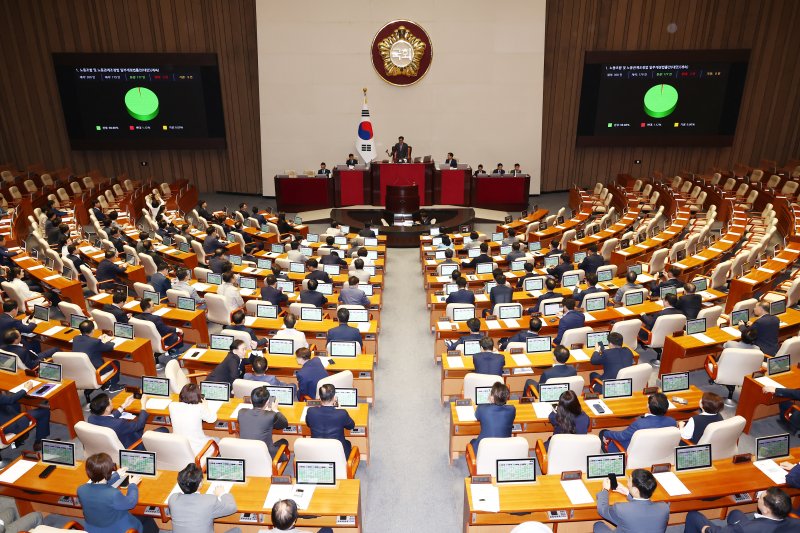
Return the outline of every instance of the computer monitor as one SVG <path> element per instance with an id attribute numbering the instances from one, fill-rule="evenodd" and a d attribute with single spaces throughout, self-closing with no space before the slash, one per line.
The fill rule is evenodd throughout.
<path id="1" fill-rule="evenodd" d="M 341 388 L 337 387 L 335 390 L 338 406 L 342 408 L 356 408 L 358 403 L 358 390 L 355 388 Z"/>
<path id="2" fill-rule="evenodd" d="M 484 293 L 486 294 L 490 294 L 492 289 L 498 285 L 497 282 L 491 281 L 492 282 L 487 282 L 484 286 Z"/>
<path id="3" fill-rule="evenodd" d="M 161 299 L 159 292 L 145 290 L 143 293 L 143 299 L 150 300 L 152 304 L 157 305 L 160 303 Z"/>
<path id="4" fill-rule="evenodd" d="M 63 266 L 62 275 L 66 280 L 73 281 L 74 277 L 72 269 Z"/>
<path id="5" fill-rule="evenodd" d="M 297 215 L 294 218 L 294 224 L 297 225 L 301 225 L 302 223 L 302 217 Z"/>
<path id="6" fill-rule="evenodd" d="M 595 297 L 587 297 L 589 296 L 583 298 L 583 305 L 584 309 L 588 312 L 597 311 L 603 311 L 606 307 L 607 298 L 605 296 Z"/>
<path id="7" fill-rule="evenodd" d="M 271 248 L 271 252 L 276 254 L 280 254 L 284 253 L 286 247 L 282 244 L 272 244 L 270 250 Z"/>
<path id="8" fill-rule="evenodd" d="M 164 236 L 163 238 L 162 236 L 162 241 L 163 245 L 167 246 L 171 246 L 172 244 L 172 239 L 173 238 Z"/>
<path id="9" fill-rule="evenodd" d="M 511 319 L 517 319 L 521 318 L 522 312 L 522 307 L 518 305 L 513 305 L 511 306 L 501 306 L 499 309 L 499 318 L 504 320 Z"/>
<path id="10" fill-rule="evenodd" d="M 510 267 L 511 271 L 514 272 L 524 271 L 524 269 L 526 261 L 523 259 L 521 260 L 516 260 L 511 262 Z"/>
<path id="11" fill-rule="evenodd" d="M 141 381 L 141 386 L 142 394 L 153 396 L 166 397 L 170 397 L 169 378 L 162 378 L 155 376 L 142 376 Z"/>
<path id="12" fill-rule="evenodd" d="M 315 307 L 301 307 L 300 319 L 304 321 L 314 321 L 318 322 L 322 321 L 322 309 Z"/>
<path id="13" fill-rule="evenodd" d="M 591 332 L 587 334 L 586 348 L 595 348 L 600 341 L 604 345 L 608 345 L 608 331 L 602 331 L 600 332 Z"/>
<path id="14" fill-rule="evenodd" d="M 266 387 L 269 392 L 270 396 L 276 398 L 278 405 L 286 405 L 291 406 L 294 402 L 294 388 L 290 386 L 275 386 L 267 385 Z"/>
<path id="15" fill-rule="evenodd" d="M 75 314 L 71 314 L 70 317 L 70 327 L 73 329 L 79 329 L 80 325 L 83 321 L 87 320 L 87 318 L 81 315 Z"/>
<path id="16" fill-rule="evenodd" d="M 239 286 L 241 289 L 245 289 L 256 290 L 257 282 L 256 278 L 246 277 L 239 277 Z"/>
<path id="17" fill-rule="evenodd" d="M 323 267 L 323 271 L 330 275 L 339 275 L 341 271 L 341 269 L 340 265 L 324 264 Z"/>
<path id="18" fill-rule="evenodd" d="M 260 227 L 260 231 L 263 232 L 268 233 L 270 230 L 269 226 L 266 224 L 262 224 Z"/>
<path id="19" fill-rule="evenodd" d="M 210 335 L 210 348 L 214 350 L 222 350 L 226 351 L 230 350 L 232 344 L 234 340 L 235 340 L 233 336 L 227 335 L 215 334 Z"/>
<path id="20" fill-rule="evenodd" d="M 294 341 L 290 339 L 273 339 L 275 338 L 269 340 L 268 346 L 269 346 L 268 350 L 270 354 L 281 355 L 294 355 Z"/>
<path id="21" fill-rule="evenodd" d="M 60 382 L 62 378 L 62 368 L 60 364 L 44 362 L 40 362 L 38 368 L 38 377 L 47 381 Z"/>
<path id="22" fill-rule="evenodd" d="M 453 271 L 458 270 L 459 265 L 455 264 L 444 264 L 439 267 L 439 271 L 442 276 L 449 276 L 451 275 Z"/>
<path id="23" fill-rule="evenodd" d="M 360 283 L 356 286 L 364 292 L 366 296 L 370 297 L 373 296 L 374 292 L 374 288 L 372 284 L 368 283 Z"/>
<path id="24" fill-rule="evenodd" d="M 708 286 L 708 279 L 706 278 L 697 278 L 693 280 L 692 279 L 692 283 L 695 285 L 697 293 L 698 292 L 702 292 L 707 290 Z"/>
<path id="25" fill-rule="evenodd" d="M 536 242 L 532 242 L 528 243 L 528 247 L 529 251 L 533 252 L 541 250 L 542 246 L 541 242 L 539 241 L 534 241 Z"/>
<path id="26" fill-rule="evenodd" d="M 781 458 L 789 456 L 790 437 L 789 433 L 775 435 L 756 438 L 756 460 Z"/>
<path id="27" fill-rule="evenodd" d="M 305 272 L 305 266 L 303 263 L 299 262 L 290 262 L 290 267 L 289 269 L 290 273 L 299 273 L 301 274 Z"/>
<path id="28" fill-rule="evenodd" d="M 686 327 L 686 333 L 690 335 L 694 334 L 698 334 L 705 333 L 706 329 L 706 318 L 699 318 L 697 319 L 693 319 L 687 320 Z"/>
<path id="29" fill-rule="evenodd" d="M 538 336 L 534 337 L 530 337 L 526 338 L 526 353 L 539 353 L 550 352 L 552 349 L 552 341 L 550 336 Z"/>
<path id="30" fill-rule="evenodd" d="M 785 355 L 775 356 L 767 359 L 768 369 L 768 375 L 772 376 L 773 375 L 789 372 L 791 369 L 790 353 Z"/>
<path id="31" fill-rule="evenodd" d="M 434 237 L 432 240 L 432 244 L 433 246 L 437 246 L 441 245 L 443 241 L 442 237 Z"/>
<path id="32" fill-rule="evenodd" d="M 114 330 L 113 332 L 115 337 L 124 338 L 129 340 L 134 338 L 134 325 L 116 322 L 114 324 Z"/>
<path id="33" fill-rule="evenodd" d="M 458 307 L 453 309 L 452 316 L 454 321 L 465 321 L 475 317 L 475 308 L 471 307 L 463 308 Z"/>
<path id="34" fill-rule="evenodd" d="M 121 293 L 125 295 L 125 299 L 127 299 L 129 291 L 129 287 L 127 285 L 123 284 L 114 284 L 113 287 L 113 291 Z"/>
<path id="35" fill-rule="evenodd" d="M 375 276 L 376 274 L 376 267 L 373 265 L 365 265 L 363 269 L 366 272 L 371 276 Z"/>
<path id="36" fill-rule="evenodd" d="M 511 245 L 502 245 L 499 250 L 499 254 L 503 256 L 507 255 L 511 253 L 512 249 Z"/>
<path id="37" fill-rule="evenodd" d="M 597 275 L 598 282 L 607 282 L 612 280 L 613 276 L 613 271 L 610 269 L 598 269 L 596 273 Z"/>
<path id="38" fill-rule="evenodd" d="M 712 463 L 711 444 L 698 445 L 681 447 L 675 448 L 675 468 L 677 472 L 706 468 L 710 468 Z"/>
<path id="39" fill-rule="evenodd" d="M 431 236 L 436 236 L 440 234 L 440 228 L 438 227 L 431 227 L 429 232 Z"/>
<path id="40" fill-rule="evenodd" d="M 350 309 L 348 323 L 368 323 L 370 320 L 369 313 L 369 309 Z"/>
<path id="41" fill-rule="evenodd" d="M 740 310 L 732 311 L 730 317 L 730 325 L 735 327 L 741 322 L 747 323 L 749 320 L 749 309 L 742 309 Z"/>
<path id="42" fill-rule="evenodd" d="M 462 343 L 463 350 L 464 356 L 471 356 L 481 351 L 480 344 L 480 340 L 467 340 Z"/>
<path id="43" fill-rule="evenodd" d="M 586 252 L 575 252 L 573 258 L 573 262 L 579 264 L 586 258 L 587 254 Z"/>
<path id="44" fill-rule="evenodd" d="M 632 396 L 632 378 L 624 378 L 622 379 L 604 380 L 603 385 L 603 398 L 608 399 L 622 397 L 628 397 Z"/>
<path id="45" fill-rule="evenodd" d="M 644 302 L 644 293 L 640 289 L 635 291 L 630 291 L 624 294 L 623 298 L 624 300 L 624 304 L 626 307 L 630 306 L 639 305 Z"/>
<path id="46" fill-rule="evenodd" d="M 120 468 L 125 468 L 129 475 L 156 476 L 156 452 L 121 449 L 119 452 L 119 464 Z"/>
<path id="47" fill-rule="evenodd" d="M 548 256 L 544 258 L 544 267 L 547 268 L 552 268 L 557 266 L 558 264 L 559 256 L 557 255 L 551 255 L 553 256 Z"/>
<path id="48" fill-rule="evenodd" d="M 774 316 L 782 314 L 786 312 L 787 303 L 787 299 L 779 299 L 781 300 L 776 300 L 769 303 L 769 314 Z"/>
<path id="49" fill-rule="evenodd" d="M 256 311 L 256 317 L 263 318 L 274 319 L 278 317 L 279 309 L 276 305 L 261 304 L 257 304 Z"/>
<path id="50" fill-rule="evenodd" d="M 666 295 L 672 294 L 677 295 L 677 287 L 673 286 L 668 286 L 670 287 L 664 287 L 660 288 L 660 292 L 659 297 L 663 300 L 668 296 Z"/>
<path id="51" fill-rule="evenodd" d="M 336 236 L 334 239 L 334 243 L 337 245 L 346 245 L 347 243 L 347 237 L 345 236 Z"/>
<path id="52" fill-rule="evenodd" d="M 218 382 L 204 381 L 200 383 L 200 388 L 201 394 L 205 400 L 226 402 L 230 400 L 231 386 L 228 382 Z"/>
<path id="53" fill-rule="evenodd" d="M 221 285 L 222 281 L 222 275 L 220 274 L 212 273 L 208 273 L 207 276 L 207 283 L 211 285 Z"/>
<path id="54" fill-rule="evenodd" d="M 689 376 L 689 372 L 678 372 L 674 373 L 661 374 L 661 389 L 663 393 L 669 393 L 689 390 L 690 386 Z"/>
<path id="55" fill-rule="evenodd" d="M 12 373 L 16 373 L 17 369 L 17 357 L 13 355 L 7 354 L 0 354 L 0 370 L 6 371 Z"/>
<path id="56" fill-rule="evenodd" d="M 561 281 L 562 287 L 574 287 L 578 285 L 580 280 L 579 274 L 569 274 L 563 275 Z"/>
<path id="57" fill-rule="evenodd" d="M 333 294 L 333 283 L 319 282 L 316 290 L 322 294 L 325 295 L 329 295 Z"/>
<path id="58" fill-rule="evenodd" d="M 256 262 L 257 264 L 257 268 L 262 269 L 271 269 L 272 267 L 272 263 L 271 259 L 265 258 L 257 258 Z"/>
<path id="59" fill-rule="evenodd" d="M 434 259 L 438 260 L 442 260 L 446 259 L 446 251 L 444 250 L 439 250 L 434 253 Z"/>
<path id="60" fill-rule="evenodd" d="M 538 227 L 539 231 L 543 231 L 547 229 L 548 225 L 546 221 L 540 221 Z"/>
<path id="61" fill-rule="evenodd" d="M 296 484 L 301 485 L 336 485 L 335 462 L 305 461 L 295 461 L 295 468 Z"/>
<path id="62" fill-rule="evenodd" d="M 356 357 L 359 352 L 358 343 L 353 341 L 332 341 L 328 343 L 328 352 L 331 357 Z"/>
<path id="63" fill-rule="evenodd" d="M 527 458 L 525 459 L 497 459 L 497 470 L 496 483 L 532 483 L 536 481 L 536 458 Z"/>
<path id="64" fill-rule="evenodd" d="M 544 277 L 530 277 L 524 279 L 523 283 L 523 287 L 525 291 L 529 292 L 536 291 L 542 291 L 544 287 Z"/>
<path id="65" fill-rule="evenodd" d="M 449 295 L 454 292 L 458 291 L 458 285 L 455 283 L 448 283 L 443 286 L 443 287 L 445 295 Z"/>
<path id="66" fill-rule="evenodd" d="M 628 266 L 627 271 L 628 272 L 634 272 L 637 276 L 642 274 L 642 264 L 640 263 L 635 263 L 637 264 L 630 265 Z"/>
<path id="67" fill-rule="evenodd" d="M 493 386 L 482 386 L 480 387 L 475 387 L 475 404 L 480 405 L 489 404 L 489 397 Z"/>
<path id="68" fill-rule="evenodd" d="M 310 234 L 307 234 L 305 240 L 309 243 L 315 243 L 319 242 L 319 234 L 312 233 L 308 233 Z"/>
<path id="69" fill-rule="evenodd" d="M 189 243 L 184 242 L 180 242 L 179 244 L 178 242 L 178 250 L 183 253 L 189 253 L 191 249 L 191 247 Z"/>
<path id="70" fill-rule="evenodd" d="M 295 292 L 294 285 L 293 281 L 289 280 L 277 280 L 276 287 L 284 293 L 291 294 Z"/>
<path id="71" fill-rule="evenodd" d="M 179 296 L 177 299 L 177 307 L 179 310 L 192 311 L 196 311 L 196 303 L 194 299 L 190 297 Z"/>
<path id="72" fill-rule="evenodd" d="M 229 255 L 229 260 L 231 264 L 237 266 L 241 266 L 242 264 L 242 256 L 240 255 Z"/>
<path id="73" fill-rule="evenodd" d="M 554 316 L 558 314 L 561 310 L 563 306 L 561 302 L 551 302 L 544 304 L 543 309 L 543 315 L 548 316 Z"/>
<path id="74" fill-rule="evenodd" d="M 303 255 L 307 257 L 309 257 L 313 255 L 313 249 L 309 247 L 305 246 L 300 246 L 298 250 Z"/>
<path id="75" fill-rule="evenodd" d="M 494 267 L 493 263 L 486 262 L 484 263 L 478 263 L 475 268 L 476 268 L 476 274 L 491 274 Z"/>
<path id="76" fill-rule="evenodd" d="M 541 384 L 539 388 L 539 401 L 553 403 L 558 402 L 561 394 L 569 389 L 569 384 L 565 383 L 557 383 L 553 384 Z"/>
<path id="77" fill-rule="evenodd" d="M 50 309 L 46 307 L 39 305 L 34 305 L 34 309 L 33 318 L 42 321 L 49 321 L 49 315 Z"/>
<path id="78" fill-rule="evenodd" d="M 504 236 L 502 232 L 493 232 L 491 235 L 491 241 L 496 242 L 498 243 L 503 241 Z"/>
<path id="79" fill-rule="evenodd" d="M 41 457 L 42 462 L 48 464 L 73 467 L 75 466 L 75 444 L 68 442 L 43 439 L 41 443 L 42 444 Z"/>
<path id="80" fill-rule="evenodd" d="M 620 478 L 625 476 L 625 453 L 607 453 L 609 454 L 587 455 L 587 479 L 593 479 L 606 478 L 611 472 Z"/>
<path id="81" fill-rule="evenodd" d="M 206 459 L 207 469 L 207 477 L 208 481 L 215 481 L 241 483 L 245 481 L 245 459 L 234 459 L 226 458 L 210 457 Z"/>
<path id="82" fill-rule="evenodd" d="M 565 220 L 565 218 L 563 215 L 559 215 L 556 220 L 556 223 L 559 225 L 563 224 Z"/>

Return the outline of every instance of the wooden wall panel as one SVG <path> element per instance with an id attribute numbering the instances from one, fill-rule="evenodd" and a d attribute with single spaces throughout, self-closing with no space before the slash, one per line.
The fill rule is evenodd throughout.
<path id="1" fill-rule="evenodd" d="M 762 159 L 776 160 L 780 163 L 800 156 L 800 57 L 796 41 L 796 29 L 800 23 L 800 1 L 790 0 L 550 0 L 547 7 L 542 162 L 542 191 L 565 190 L 574 183 L 588 185 L 624 172 L 637 176 L 647 175 L 656 170 L 672 173 L 683 169 L 703 170 L 712 166 L 731 168 L 734 163 L 755 165 Z M 584 52 L 602 50 L 665 50 L 751 48 L 751 56 L 736 136 L 732 146 L 723 148 L 655 147 L 575 148 L 575 141 Z M 665 30 L 670 21 L 678 24 L 678 31 L 671 35 Z M 642 165 L 633 165 L 634 159 L 642 159 Z"/>
<path id="2" fill-rule="evenodd" d="M 255 9 L 254 0 L 5 0 L 0 5 L 0 100 L 3 110 L 0 126 L 0 163 L 13 163 L 23 169 L 29 164 L 40 163 L 51 169 L 70 167 L 78 174 L 95 168 L 108 176 L 124 172 L 136 178 L 156 177 L 160 179 L 187 178 L 203 191 L 230 191 L 261 194 L 260 141 Z M 218 55 L 228 148 L 220 150 L 71 151 L 69 147 L 51 60 L 52 52 L 213 52 Z M 140 161 L 147 161 L 149 166 L 141 167 Z"/>

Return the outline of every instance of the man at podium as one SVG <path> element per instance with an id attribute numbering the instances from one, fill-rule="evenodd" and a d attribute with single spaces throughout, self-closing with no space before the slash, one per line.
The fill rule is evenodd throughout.
<path id="1" fill-rule="evenodd" d="M 331 172 L 330 169 L 326 169 L 326 164 L 327 163 L 324 162 L 320 163 L 320 168 L 317 172 L 317 176 L 330 177 Z"/>
<path id="2" fill-rule="evenodd" d="M 452 152 L 448 152 L 447 157 L 444 164 L 449 167 L 452 168 L 457 168 L 458 164 L 457 160 L 454 158 L 454 154 Z"/>
<path id="3" fill-rule="evenodd" d="M 410 147 L 404 141 L 404 137 L 400 136 L 397 143 L 392 147 L 391 154 L 394 162 L 408 162 L 410 155 Z"/>
<path id="4" fill-rule="evenodd" d="M 346 161 L 346 166 L 350 167 L 354 167 L 358 164 L 358 160 L 354 158 L 354 154 L 350 153 L 347 160 Z"/>

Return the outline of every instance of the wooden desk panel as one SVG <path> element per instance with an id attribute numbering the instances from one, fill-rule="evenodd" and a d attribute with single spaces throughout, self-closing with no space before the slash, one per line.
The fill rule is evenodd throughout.
<path id="1" fill-rule="evenodd" d="M 737 406 L 736 414 L 742 416 L 747 420 L 743 432 L 749 433 L 753 420 L 778 415 L 778 404 L 784 401 L 791 401 L 789 398 L 776 397 L 772 394 L 765 393 L 761 384 L 750 376 L 745 376 Z M 789 372 L 769 377 L 787 388 L 796 389 L 800 388 L 800 370 L 795 367 Z"/>
<path id="2" fill-rule="evenodd" d="M 65 379 L 45 397 L 41 398 L 25 396 L 20 403 L 32 407 L 49 407 L 51 414 L 51 422 L 65 424 L 71 438 L 77 437 L 73 426 L 78 422 L 84 420 L 84 416 L 74 381 Z M 0 390 L 8 391 L 33 378 L 27 376 L 21 370 L 13 374 L 0 370 Z M 42 405 L 45 401 L 48 405 Z M 47 380 L 37 380 L 45 382 Z"/>

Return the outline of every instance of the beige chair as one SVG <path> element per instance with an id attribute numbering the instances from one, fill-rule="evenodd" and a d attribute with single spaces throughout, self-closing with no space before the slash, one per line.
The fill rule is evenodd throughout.
<path id="1" fill-rule="evenodd" d="M 615 238 L 608 238 L 603 245 L 599 253 L 603 257 L 605 261 L 610 261 L 612 252 L 617 248 L 619 243 L 619 239 Z M 611 266 L 617 266 L 615 265 L 608 265 Z"/>
<path id="2" fill-rule="evenodd" d="M 720 385 L 724 385 L 729 391 L 725 404 L 729 406 L 737 405 L 733 400 L 735 389 L 743 384 L 744 378 L 761 369 L 764 356 L 760 349 L 747 349 L 725 348 L 716 361 L 712 355 L 707 356 L 704 367 L 711 381 Z"/>
<path id="3" fill-rule="evenodd" d="M 710 279 L 709 287 L 713 289 L 718 289 L 723 288 L 726 286 L 729 273 L 732 265 L 732 261 L 729 260 L 718 263 L 712 272 Z"/>
<path id="4" fill-rule="evenodd" d="M 587 335 L 594 331 L 592 327 L 584 326 L 586 327 L 575 328 L 567 330 L 563 335 L 561 340 L 561 344 L 569 349 L 574 345 L 580 344 L 581 346 L 585 346 L 587 341 Z"/>
<path id="5" fill-rule="evenodd" d="M 198 262 L 201 264 L 207 264 L 207 259 L 201 243 L 196 240 L 192 240 L 191 244 L 192 250 L 197 256 Z"/>
<path id="6" fill-rule="evenodd" d="M 189 293 L 185 291 L 177 289 L 168 289 L 166 295 L 167 293 L 167 299 L 170 305 L 177 306 L 178 298 L 181 297 L 189 297 Z"/>
<path id="7" fill-rule="evenodd" d="M 117 321 L 114 315 L 108 312 L 97 309 L 93 309 L 89 312 L 91 312 L 92 318 L 97 326 L 97 328 L 103 331 L 110 332 L 113 334 L 114 329 L 114 325 Z"/>
<path id="8" fill-rule="evenodd" d="M 149 277 L 157 272 L 157 268 L 155 262 L 151 256 L 145 253 L 143 253 L 138 256 L 141 265 L 144 269 L 146 276 Z"/>
<path id="9" fill-rule="evenodd" d="M 449 320 L 453 321 L 454 309 L 465 309 L 469 308 L 473 309 L 473 316 L 475 316 L 475 306 L 471 304 L 459 303 L 450 303 L 446 305 L 446 315 Z"/>
<path id="10" fill-rule="evenodd" d="M 713 461 L 730 458 L 738 453 L 738 440 L 742 433 L 746 423 L 746 419 L 739 414 L 730 418 L 709 424 L 697 444 L 711 444 L 712 457 Z"/>
<path id="11" fill-rule="evenodd" d="M 155 355 L 166 353 L 171 349 L 182 343 L 182 334 L 177 334 L 177 341 L 171 344 L 167 344 L 167 339 L 173 334 L 168 334 L 162 337 L 159 333 L 154 323 L 150 321 L 139 319 L 134 317 L 129 320 L 129 324 L 133 325 L 134 329 L 134 335 L 138 338 L 148 339 Z"/>
<path id="12" fill-rule="evenodd" d="M 563 302 L 563 297 L 558 297 L 554 298 L 550 298 L 542 300 L 539 301 L 538 310 L 539 312 L 543 313 L 545 308 L 546 303 L 547 304 L 554 303 L 559 303 Z"/>
<path id="13" fill-rule="evenodd" d="M 503 383 L 502 376 L 474 373 L 467 373 L 464 377 L 462 398 L 471 400 L 475 404 L 475 391 L 476 387 L 491 387 L 496 383 Z"/>
<path id="14" fill-rule="evenodd" d="M 80 307 L 74 303 L 62 301 L 58 305 L 59 309 L 64 316 L 68 319 L 74 314 L 82 316 L 86 316 L 85 311 Z"/>
<path id="15" fill-rule="evenodd" d="M 529 521 L 521 523 L 512 529 L 510 533 L 548 533 L 552 532 L 552 528 L 545 524 L 538 522 Z"/>
<path id="16" fill-rule="evenodd" d="M 790 355 L 791 366 L 794 367 L 800 362 L 800 336 L 795 336 L 787 339 L 782 343 L 776 355 L 776 356 L 785 355 Z"/>
<path id="17" fill-rule="evenodd" d="M 251 337 L 249 333 L 245 331 L 236 330 L 228 329 L 222 329 L 220 334 L 230 336 L 234 338 L 234 340 L 240 340 L 244 342 L 245 346 L 251 347 L 251 349 L 255 349 L 255 346 L 250 344 L 253 342 Z"/>
<path id="18" fill-rule="evenodd" d="M 579 375 L 576 376 L 560 377 L 551 378 L 541 383 L 554 384 L 565 383 L 569 385 L 569 389 L 576 394 L 580 396 L 583 392 L 585 382 L 583 377 Z"/>
<path id="19" fill-rule="evenodd" d="M 142 440 L 146 450 L 156 453 L 157 470 L 181 471 L 189 464 L 194 463 L 205 471 L 205 458 L 219 456 L 219 447 L 213 439 L 209 439 L 204 447 L 196 456 L 187 438 L 178 434 L 157 432 L 152 430 L 144 432 Z"/>
<path id="20" fill-rule="evenodd" d="M 85 459 L 98 453 L 106 453 L 113 458 L 118 458 L 120 450 L 125 450 L 126 448 L 119 439 L 115 431 L 108 427 L 97 425 L 84 421 L 80 421 L 75 424 L 74 428 L 78 438 L 82 445 Z M 141 443 L 140 439 L 131 445 L 128 449 L 134 449 Z"/>
<path id="21" fill-rule="evenodd" d="M 467 445 L 466 455 L 466 461 L 471 475 L 491 475 L 496 478 L 497 474 L 497 459 L 524 459 L 529 457 L 529 445 L 527 440 L 523 437 L 509 437 L 507 438 L 485 438 L 481 440 L 476 454 L 471 443 Z"/>
<path id="22" fill-rule="evenodd" d="M 581 435 L 569 434 L 558 434 L 552 436 L 547 449 L 540 438 L 537 442 L 535 451 L 540 468 L 543 474 L 560 474 L 565 471 L 579 471 L 586 472 L 587 464 L 587 456 L 602 454 L 601 442 L 599 436 L 592 434 Z"/>
<path id="23" fill-rule="evenodd" d="M 523 313 L 523 306 L 519 303 L 499 303 L 495 304 L 492 310 L 492 314 L 499 318 L 505 313 L 512 313 L 507 316 L 517 316 L 522 317 Z M 512 310 L 516 308 L 516 311 L 505 311 L 508 310 Z"/>
<path id="24" fill-rule="evenodd" d="M 112 361 L 106 361 L 97 369 L 93 366 L 87 354 L 80 352 L 57 352 L 53 354 L 53 362 L 61 365 L 62 369 L 62 378 L 74 381 L 77 389 L 84 390 L 84 395 L 88 404 L 89 402 L 91 393 L 95 390 L 99 389 L 113 377 L 118 372 Z"/>
<path id="25" fill-rule="evenodd" d="M 289 307 L 289 312 L 299 318 L 300 318 L 302 314 L 301 309 L 305 307 L 306 308 L 315 308 L 316 306 L 312 304 L 303 303 L 299 302 L 292 302 Z"/>
<path id="26" fill-rule="evenodd" d="M 28 299 L 24 299 L 10 283 L 6 282 L 2 282 L 0 285 L 9 297 L 16 302 L 20 310 L 24 310 L 29 311 L 33 309 L 34 305 L 44 303 L 44 298 L 38 293 L 34 293 L 38 295 Z"/>
<path id="27" fill-rule="evenodd" d="M 194 278 L 198 281 L 203 283 L 207 283 L 207 275 L 213 272 L 209 269 L 201 267 L 195 267 L 193 271 Z"/>
<path id="28" fill-rule="evenodd" d="M 632 391 L 640 391 L 646 387 L 652 374 L 653 368 L 649 363 L 641 363 L 620 369 L 617 376 L 617 379 L 623 379 L 630 378 L 632 381 Z"/>
<path id="29" fill-rule="evenodd" d="M 189 377 L 181 367 L 177 359 L 171 359 L 165 366 L 164 373 L 165 371 L 165 377 L 169 380 L 170 392 L 178 395 L 185 385 L 190 383 Z M 207 373 L 202 373 L 202 375 L 207 375 Z"/>
<path id="30" fill-rule="evenodd" d="M 653 275 L 664 270 L 664 267 L 666 263 L 669 250 L 664 248 L 660 248 L 654 252 L 649 263 L 643 265 L 643 272 Z"/>
<path id="31" fill-rule="evenodd" d="M 653 464 L 674 463 L 674 450 L 679 444 L 681 439 L 680 430 L 676 427 L 640 429 L 634 433 L 627 450 L 618 442 L 613 440 L 618 449 L 626 453 L 627 462 L 626 469 L 632 469 L 642 468 L 649 469 Z"/>
<path id="32" fill-rule="evenodd" d="M 86 265 L 81 265 L 80 271 L 86 281 L 87 287 L 90 293 L 95 294 L 99 294 L 101 290 L 97 280 L 90 268 Z"/>
<path id="33" fill-rule="evenodd" d="M 250 395 L 253 390 L 262 386 L 266 385 L 266 383 L 260 381 L 243 379 L 235 379 L 232 385 L 232 395 L 237 398 L 243 398 Z"/>
<path id="34" fill-rule="evenodd" d="M 618 266 L 616 265 L 610 264 L 612 265 L 604 265 L 600 267 L 598 267 L 597 272 L 598 274 L 603 271 L 610 270 L 611 272 L 611 278 L 613 279 L 617 274 Z"/>
<path id="35" fill-rule="evenodd" d="M 138 282 L 134 282 L 134 290 L 138 298 L 142 299 L 144 295 L 144 291 L 156 292 L 153 286 L 147 283 Z M 151 302 L 155 305 L 157 305 L 161 302 Z"/>
<path id="36" fill-rule="evenodd" d="M 315 393 L 315 398 L 319 399 L 319 389 L 326 384 L 332 384 L 336 389 L 343 388 L 353 388 L 353 373 L 349 370 L 345 370 L 321 379 L 318 381 Z"/>
<path id="37" fill-rule="evenodd" d="M 674 315 L 663 315 L 658 317 L 654 323 L 652 331 L 648 332 L 649 334 L 648 338 L 644 344 L 655 350 L 660 356 L 661 351 L 664 345 L 664 341 L 666 337 L 683 330 L 686 324 L 686 316 L 676 314 Z M 654 366 L 660 366 L 660 360 L 653 361 Z"/>
<path id="38" fill-rule="evenodd" d="M 352 446 L 350 456 L 345 458 L 343 445 L 340 441 L 335 439 L 313 438 L 298 438 L 294 443 L 295 461 L 323 461 L 335 463 L 335 474 L 337 479 L 354 479 L 360 461 L 360 453 L 357 446 Z"/>
<path id="39" fill-rule="evenodd" d="M 698 313 L 697 318 L 706 318 L 706 327 L 714 327 L 718 325 L 719 320 L 722 313 L 723 309 L 720 305 L 715 305 L 710 307 L 704 308 Z"/>
<path id="40" fill-rule="evenodd" d="M 630 319 L 617 322 L 612 326 L 611 332 L 615 332 L 620 333 L 623 337 L 623 341 L 624 345 L 628 346 L 632 349 L 635 349 L 638 343 L 638 334 L 642 326 L 642 321 L 639 319 Z"/>
<path id="41" fill-rule="evenodd" d="M 49 173 L 45 173 L 41 174 L 40 179 L 42 183 L 45 187 L 53 187 L 54 185 L 54 181 L 52 177 Z"/>
<path id="42" fill-rule="evenodd" d="M 223 297 L 217 294 L 211 293 L 206 293 L 205 298 L 207 309 L 207 317 L 208 321 L 226 326 L 232 325 L 230 318 L 231 314 L 234 310 L 228 308 Z"/>
<path id="43" fill-rule="evenodd" d="M 286 445 L 281 445 L 273 459 L 270 455 L 269 450 L 265 442 L 260 440 L 225 437 L 219 441 L 220 457 L 236 459 L 243 459 L 245 463 L 245 477 L 253 477 L 268 478 L 274 475 L 282 475 L 289 462 L 289 451 Z"/>

